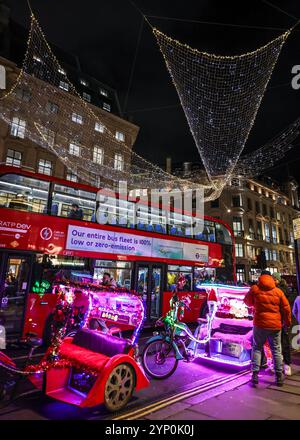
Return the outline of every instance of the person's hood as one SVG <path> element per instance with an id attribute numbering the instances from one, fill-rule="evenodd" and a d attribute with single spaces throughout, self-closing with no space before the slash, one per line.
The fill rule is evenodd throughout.
<path id="1" fill-rule="evenodd" d="M 263 290 L 271 290 L 275 288 L 276 286 L 275 282 L 272 276 L 268 275 L 261 275 L 259 279 L 258 286 Z"/>

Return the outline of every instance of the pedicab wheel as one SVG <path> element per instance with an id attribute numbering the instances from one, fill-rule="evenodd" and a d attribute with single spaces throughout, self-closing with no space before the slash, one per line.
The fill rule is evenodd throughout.
<path id="1" fill-rule="evenodd" d="M 166 379 L 174 373 L 178 365 L 178 361 L 175 350 L 172 344 L 167 341 L 163 340 L 157 340 L 146 344 L 143 351 L 142 356 L 142 361 L 143 367 L 146 373 L 151 377 L 158 380 Z"/>
<path id="2" fill-rule="evenodd" d="M 121 409 L 127 404 L 131 397 L 135 386 L 135 374 L 132 367 L 127 364 L 120 364 L 115 367 L 110 374 L 105 385 L 104 398 L 104 403 L 106 407 L 109 411 L 113 412 L 117 411 Z"/>

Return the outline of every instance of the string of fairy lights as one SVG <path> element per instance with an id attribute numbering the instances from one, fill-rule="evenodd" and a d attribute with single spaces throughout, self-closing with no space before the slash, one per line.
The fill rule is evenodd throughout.
<path id="1" fill-rule="evenodd" d="M 204 189 L 204 202 L 218 198 L 228 180 L 235 175 L 253 176 L 282 157 L 291 147 L 291 143 L 298 134 L 299 120 L 295 121 L 274 139 L 253 153 L 240 158 L 271 75 L 283 45 L 291 31 L 290 29 L 259 49 L 242 55 L 222 56 L 201 52 L 167 36 L 157 29 L 153 31 L 176 89 L 207 174 L 206 178 L 193 175 L 187 179 L 172 175 L 134 152 L 128 139 L 119 140 L 108 126 L 105 112 L 93 107 L 81 97 L 69 79 L 51 49 L 36 18 L 32 12 L 27 48 L 22 67 L 16 78 L 11 79 L 9 91 L 0 98 L 0 118 L 10 125 L 26 122 L 26 137 L 57 156 L 67 169 L 84 181 L 93 185 L 115 188 L 120 181 L 127 182 L 128 189 L 158 189 L 162 190 L 185 189 Z"/>

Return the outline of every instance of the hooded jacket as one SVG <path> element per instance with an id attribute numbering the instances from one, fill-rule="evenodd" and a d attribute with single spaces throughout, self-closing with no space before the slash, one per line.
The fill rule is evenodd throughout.
<path id="1" fill-rule="evenodd" d="M 247 306 L 254 308 L 254 325 L 260 328 L 276 330 L 281 330 L 282 326 L 282 320 L 288 328 L 291 324 L 291 309 L 288 301 L 284 294 L 276 285 L 272 276 L 268 275 L 262 275 L 259 279 L 258 285 L 254 285 L 246 295 L 244 301 Z"/>

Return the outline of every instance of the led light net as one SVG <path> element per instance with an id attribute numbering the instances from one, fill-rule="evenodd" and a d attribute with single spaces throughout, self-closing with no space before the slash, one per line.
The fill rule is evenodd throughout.
<path id="1" fill-rule="evenodd" d="M 287 152 L 293 148 L 292 142 L 299 136 L 300 118 L 297 118 L 290 126 L 285 129 L 277 136 L 262 147 L 248 154 L 241 156 L 233 172 L 233 175 L 238 176 L 253 177 L 274 166 L 278 161 L 284 157 Z"/>
<path id="2" fill-rule="evenodd" d="M 225 178 L 231 174 L 240 156 L 254 121 L 267 85 L 283 45 L 290 32 L 286 32 L 269 43 L 253 52 L 238 56 L 219 56 L 198 51 L 167 36 L 154 27 L 153 31 L 178 94 L 190 128 L 203 163 L 210 179 L 221 175 Z"/>
<path id="3" fill-rule="evenodd" d="M 27 49 L 22 69 L 19 76 L 11 86 L 10 90 L 0 101 L 0 116 L 6 123 L 11 125 L 15 118 L 26 122 L 25 137 L 55 154 L 71 172 L 89 184 L 116 188 L 119 181 L 126 181 L 129 189 L 149 188 L 166 189 L 191 187 L 198 188 L 199 184 L 187 181 L 166 172 L 137 154 L 124 142 L 119 141 L 106 125 L 104 116 L 96 114 L 98 109 L 87 104 L 76 91 L 59 64 L 46 40 L 36 19 L 32 16 L 30 32 Z M 67 85 L 68 91 L 63 90 L 59 87 L 61 80 Z M 206 188 L 211 192 L 209 183 Z M 120 153 L 122 158 L 115 154 Z"/>

